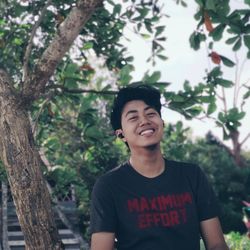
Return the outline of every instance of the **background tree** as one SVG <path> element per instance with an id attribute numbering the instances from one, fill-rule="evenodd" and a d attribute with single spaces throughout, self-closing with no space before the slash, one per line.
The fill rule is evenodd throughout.
<path id="1" fill-rule="evenodd" d="M 241 155 L 242 151 L 242 147 L 250 137 L 250 132 L 243 138 L 240 137 L 241 122 L 246 115 L 246 110 L 245 105 L 249 98 L 250 94 L 249 82 L 242 82 L 241 76 L 246 60 L 250 60 L 250 26 L 249 21 L 250 13 L 249 8 L 243 9 L 231 9 L 231 1 L 207 0 L 196 0 L 198 8 L 197 12 L 194 17 L 197 21 L 197 27 L 190 37 L 190 45 L 195 50 L 200 49 L 201 43 L 205 43 L 205 47 L 207 51 L 207 55 L 215 67 L 209 66 L 206 72 L 205 81 L 198 84 L 192 84 L 188 80 L 183 84 L 184 89 L 178 93 L 166 92 L 165 97 L 171 100 L 168 106 L 181 113 L 188 119 L 195 117 L 202 119 L 209 118 L 213 119 L 217 126 L 222 127 L 223 140 L 231 140 L 232 144 L 232 149 L 227 147 L 228 151 L 235 160 L 237 166 L 246 166 Z M 230 45 L 236 56 L 233 60 L 213 49 L 217 43 L 225 44 L 225 46 Z M 226 69 L 235 71 L 235 79 L 225 79 L 222 72 Z M 245 59 L 236 57 L 239 50 L 246 51 Z M 233 92 L 233 98 L 231 98 L 230 92 Z M 249 5 L 250 3 L 246 0 L 245 4 Z M 243 61 L 242 65 L 240 61 Z"/>

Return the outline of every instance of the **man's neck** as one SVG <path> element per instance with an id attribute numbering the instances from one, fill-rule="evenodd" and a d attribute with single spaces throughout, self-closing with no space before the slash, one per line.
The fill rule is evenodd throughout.
<path id="1" fill-rule="evenodd" d="M 165 162 L 162 154 L 160 150 L 155 151 L 145 150 L 140 152 L 131 152 L 130 163 L 131 165 L 137 172 L 146 177 L 151 178 L 155 177 L 159 175 L 164 171 L 165 167 Z"/>

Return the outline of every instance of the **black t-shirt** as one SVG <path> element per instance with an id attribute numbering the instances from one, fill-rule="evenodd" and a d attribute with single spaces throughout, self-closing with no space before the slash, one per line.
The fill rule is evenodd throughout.
<path id="1" fill-rule="evenodd" d="M 190 164 L 171 161 L 166 161 L 166 167 L 164 172 L 160 175 L 154 178 L 148 178 L 141 175 L 127 162 L 107 173 L 98 179 L 95 185 L 92 193 L 91 208 L 91 233 L 100 232 L 114 232 L 117 240 L 117 250 L 196 250 L 200 249 L 199 245 L 200 237 L 200 221 L 216 217 L 218 213 L 217 205 L 214 193 L 204 174 L 198 166 Z"/>

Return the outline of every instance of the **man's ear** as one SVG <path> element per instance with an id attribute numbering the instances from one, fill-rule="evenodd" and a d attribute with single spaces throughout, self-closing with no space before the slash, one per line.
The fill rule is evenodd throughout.
<path id="1" fill-rule="evenodd" d="M 121 139 L 125 138 L 124 137 L 122 129 L 119 129 L 115 131 L 116 136 Z"/>

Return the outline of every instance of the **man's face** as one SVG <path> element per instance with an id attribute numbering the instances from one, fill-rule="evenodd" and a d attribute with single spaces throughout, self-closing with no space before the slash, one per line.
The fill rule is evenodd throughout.
<path id="1" fill-rule="evenodd" d="M 123 136 L 123 140 L 128 143 L 130 150 L 133 150 L 133 148 L 142 147 L 150 147 L 155 145 L 159 145 L 163 135 L 163 122 L 158 112 L 153 108 L 149 106 L 142 101 L 138 100 L 134 100 L 127 103 L 124 107 L 122 112 L 121 121 L 122 129 L 116 131 L 117 133 L 122 132 Z"/>

